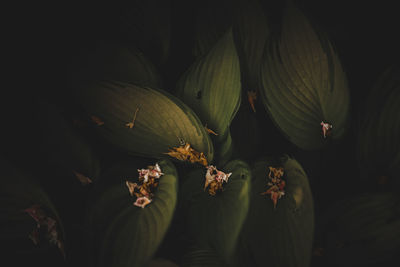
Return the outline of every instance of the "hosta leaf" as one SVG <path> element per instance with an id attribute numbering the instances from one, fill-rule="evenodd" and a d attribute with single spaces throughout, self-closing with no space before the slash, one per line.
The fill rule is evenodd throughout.
<path id="1" fill-rule="evenodd" d="M 58 109 L 54 106 L 41 100 L 37 107 L 37 111 L 36 115 L 39 126 L 39 130 L 42 134 L 40 140 L 36 140 L 40 147 L 39 154 L 38 156 L 42 156 L 42 161 L 48 165 L 60 168 L 65 172 L 66 171 L 77 176 L 81 175 L 94 181 L 98 176 L 100 172 L 100 163 L 95 153 L 92 148 L 88 143 L 62 116 Z"/>
<path id="2" fill-rule="evenodd" d="M 215 137 L 217 143 L 222 143 L 227 133 L 230 124 L 240 105 L 241 94 L 240 71 L 239 62 L 232 36 L 232 32 L 230 29 L 218 42 L 207 55 L 201 58 L 192 65 L 179 81 L 176 94 L 181 99 L 197 113 L 203 123 L 219 135 Z"/>
<path id="3" fill-rule="evenodd" d="M 138 85 L 151 87 L 154 88 L 161 88 L 161 81 L 159 73 L 154 66 L 143 53 L 133 46 L 129 46 L 116 42 L 104 41 L 96 43 L 94 49 L 90 51 L 84 56 L 76 62 L 73 79 L 73 83 L 77 83 L 107 80 L 115 80 L 125 82 L 134 83 Z"/>
<path id="4" fill-rule="evenodd" d="M 170 148 L 179 146 L 181 138 L 191 145 L 196 151 L 204 153 L 210 163 L 213 157 L 213 147 L 210 138 L 206 132 L 204 127 L 194 112 L 178 99 L 164 91 L 147 88 L 125 83 L 115 82 L 101 82 L 77 89 L 77 98 L 87 115 L 98 117 L 103 124 L 94 126 L 95 133 L 117 148 L 132 155 L 157 158 L 165 157 Z"/>
<path id="5" fill-rule="evenodd" d="M 323 216 L 321 222 L 321 238 L 325 241 L 321 244 L 323 250 L 322 257 L 329 266 L 341 266 L 345 267 L 356 266 L 396 266 L 399 261 L 398 253 L 400 246 L 400 199 L 398 195 L 387 193 L 375 193 L 354 196 L 344 200 L 339 201 L 329 208 Z"/>
<path id="6" fill-rule="evenodd" d="M 193 50 L 193 55 L 196 57 L 200 57 L 208 53 L 217 42 L 232 25 L 233 8 L 232 1 L 224 0 L 206 0 L 200 2 L 196 9 L 195 30 L 195 44 Z"/>
<path id="7" fill-rule="evenodd" d="M 177 201 L 177 173 L 173 164 L 167 160 L 163 160 L 158 162 L 163 173 L 159 180 L 159 184 L 155 192 L 152 202 L 142 209 L 142 208 L 132 205 L 137 198 L 131 196 L 125 182 L 126 180 L 131 179 L 138 178 L 138 173 L 137 169 L 147 168 L 133 161 L 129 164 L 123 164 L 117 165 L 115 169 L 109 170 L 104 180 L 113 181 L 111 186 L 104 184 L 97 189 L 94 199 L 91 200 L 90 207 L 87 218 L 87 226 L 90 230 L 89 237 L 90 252 L 94 260 L 94 266 L 142 266 L 149 261 L 162 241 L 171 222 Z M 153 165 L 156 164 L 152 162 L 147 165 Z"/>
<path id="8" fill-rule="evenodd" d="M 0 178 L 0 194 L 1 198 L 0 209 L 0 242 L 8 245 L 2 247 L 2 252 L 7 262 L 11 262 L 18 266 L 22 266 L 28 264 L 40 265 L 51 264 L 59 266 L 63 266 L 65 252 L 64 248 L 65 244 L 65 236 L 63 226 L 57 211 L 49 197 L 40 185 L 33 181 L 31 177 L 20 171 L 5 160 L 1 158 L 0 163 L 2 174 Z M 37 222 L 24 210 L 32 207 L 36 205 L 45 213 L 45 215 L 55 221 L 56 239 L 60 241 L 61 247 L 50 242 L 46 235 L 47 228 L 44 224 L 40 224 L 41 229 L 40 231 L 41 235 L 34 238 L 32 234 L 37 227 Z M 37 245 L 34 244 L 33 240 L 38 241 Z M 68 251 L 66 256 L 68 257 Z"/>
<path id="9" fill-rule="evenodd" d="M 240 231 L 246 217 L 249 204 L 249 195 L 251 174 L 248 165 L 242 161 L 236 160 L 230 162 L 221 170 L 227 173 L 232 172 L 228 182 L 225 186 L 224 191 L 214 196 L 209 195 L 208 191 L 204 190 L 205 176 L 206 170 L 196 170 L 188 174 L 188 179 L 183 186 L 183 201 L 187 210 L 188 218 L 188 228 L 196 246 L 210 249 L 216 252 L 220 258 L 228 262 L 234 251 Z"/>
<path id="10" fill-rule="evenodd" d="M 307 150 L 320 149 L 325 145 L 328 138 L 335 140 L 341 138 L 345 133 L 349 116 L 349 94 L 346 77 L 334 48 L 325 35 L 315 29 L 305 16 L 289 0 L 284 13 L 281 32 L 279 38 L 271 39 L 266 46 L 263 62 L 261 68 L 262 100 L 271 118 L 287 138 L 298 147 Z M 331 136 L 327 138 L 323 137 L 321 122 L 333 125 Z"/>
<path id="11" fill-rule="evenodd" d="M 194 248 L 183 256 L 182 265 L 180 266 L 185 267 L 205 267 L 203 266 L 212 267 L 221 267 L 226 266 L 217 255 L 215 250 L 204 248 L 203 249 L 199 248 Z"/>
<path id="12" fill-rule="evenodd" d="M 121 24 L 120 28 L 122 32 L 122 39 L 129 41 L 147 54 L 155 64 L 160 65 L 164 64 L 169 56 L 171 39 L 171 0 L 149 0 L 145 1 L 137 0 L 127 2 L 129 3 L 125 5 L 121 5 L 121 12 L 122 14 L 120 18 Z"/>
<path id="13" fill-rule="evenodd" d="M 239 0 L 236 9 L 233 29 L 241 65 L 242 79 L 242 85 L 245 90 L 258 91 L 259 83 L 259 73 L 266 41 L 269 36 L 269 30 L 266 16 L 260 3 L 259 0 L 253 0 L 249 1 Z"/>
<path id="14" fill-rule="evenodd" d="M 376 83 L 370 92 L 364 107 L 360 113 L 360 126 L 358 130 L 358 158 L 361 171 L 362 170 L 363 176 L 367 176 L 375 179 L 381 176 L 388 176 L 395 178 L 400 170 L 400 113 L 400 70 L 393 67 L 385 72 Z"/>
<path id="15" fill-rule="evenodd" d="M 298 162 L 292 158 L 284 157 L 278 161 L 278 165 L 283 167 L 286 177 L 283 178 L 286 183 L 284 190 L 285 194 L 279 199 L 275 208 L 270 195 L 260 195 L 269 187 L 267 186 L 269 171 L 269 167 L 275 167 L 276 162 L 267 159 L 257 161 L 252 168 L 253 181 L 251 195 L 251 203 L 247 220 L 243 232 L 243 236 L 245 244 L 250 252 L 250 257 L 252 257 L 257 266 L 265 266 L 267 262 L 269 266 L 309 266 L 311 258 L 313 240 L 314 224 L 314 216 L 312 196 L 306 174 Z"/>

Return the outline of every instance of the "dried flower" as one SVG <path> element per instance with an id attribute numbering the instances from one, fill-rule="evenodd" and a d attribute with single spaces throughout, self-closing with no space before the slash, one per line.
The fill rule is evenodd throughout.
<path id="1" fill-rule="evenodd" d="M 320 124 L 322 127 L 322 131 L 324 139 L 325 138 L 331 134 L 331 131 L 333 127 L 332 125 L 328 123 L 324 123 L 322 120 Z"/>
<path id="2" fill-rule="evenodd" d="M 284 173 L 284 169 L 281 167 L 278 168 L 270 167 L 269 168 L 268 180 L 267 185 L 270 187 L 264 192 L 260 194 L 263 195 L 270 194 L 274 205 L 274 210 L 276 207 L 277 201 L 284 195 L 285 195 L 284 189 L 286 185 L 286 183 L 282 178 Z"/>
<path id="3" fill-rule="evenodd" d="M 207 168 L 206 177 L 205 175 L 206 181 L 205 179 L 204 191 L 208 186 L 209 188 L 209 194 L 211 195 L 215 195 L 218 191 L 222 191 L 223 187 L 222 186 L 224 182 L 227 183 L 229 178 L 230 177 L 232 173 L 225 174 L 224 172 L 218 170 L 215 166 L 211 165 L 205 168 Z"/>
<path id="4" fill-rule="evenodd" d="M 207 160 L 204 155 L 203 152 L 198 152 L 191 148 L 189 143 L 187 143 L 183 146 L 171 148 L 169 152 L 165 153 L 181 161 L 187 161 L 191 163 L 199 163 L 203 165 L 203 166 L 207 166 L 208 165 Z"/>
<path id="5" fill-rule="evenodd" d="M 139 184 L 128 181 L 126 181 L 126 185 L 128 189 L 131 196 L 136 196 L 137 198 L 134 204 L 136 206 L 142 207 L 142 208 L 151 202 L 154 195 L 155 188 L 158 186 L 158 180 L 163 174 L 160 167 L 157 162 L 154 166 L 150 166 L 146 169 L 138 169 L 139 179 Z"/>
<path id="6" fill-rule="evenodd" d="M 55 245 L 59 248 L 65 258 L 65 254 L 63 244 L 60 239 L 58 235 L 57 222 L 52 218 L 47 216 L 44 212 L 39 205 L 34 205 L 28 208 L 23 211 L 26 212 L 36 221 L 37 225 L 35 229 L 34 228 L 29 237 L 33 242 L 36 246 L 40 241 L 39 229 L 40 230 L 44 228 L 46 232 L 45 236 L 47 240 L 50 244 Z"/>

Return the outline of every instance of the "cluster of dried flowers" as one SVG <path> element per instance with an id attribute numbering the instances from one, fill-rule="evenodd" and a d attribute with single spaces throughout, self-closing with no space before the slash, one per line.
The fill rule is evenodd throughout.
<path id="1" fill-rule="evenodd" d="M 206 177 L 205 175 L 206 181 L 205 179 L 204 191 L 208 186 L 208 192 L 209 194 L 214 196 L 218 192 L 222 191 L 223 189 L 223 183 L 227 183 L 229 178 L 230 177 L 232 173 L 227 174 L 223 172 L 218 170 L 215 166 L 211 165 L 206 167 L 207 168 Z"/>
<path id="2" fill-rule="evenodd" d="M 29 236 L 29 237 L 33 242 L 36 246 L 40 243 L 40 239 L 43 235 L 51 245 L 56 245 L 60 250 L 64 257 L 65 257 L 64 247 L 58 235 L 57 222 L 52 218 L 47 216 L 43 210 L 41 209 L 40 205 L 33 205 L 23 211 L 27 213 L 35 220 L 37 224 Z"/>
<path id="3" fill-rule="evenodd" d="M 199 163 L 206 167 L 207 171 L 205 176 L 205 180 L 204 191 L 208 186 L 208 191 L 210 195 L 214 196 L 218 192 L 223 191 L 223 183 L 227 183 L 229 178 L 232 173 L 226 174 L 224 172 L 220 171 L 213 165 L 208 165 L 207 160 L 202 152 L 198 152 L 192 148 L 189 143 L 182 142 L 179 147 L 175 147 L 165 154 L 167 154 L 179 160 L 183 161 L 187 161 L 191 163 Z M 209 130 L 213 133 L 216 134 L 211 130 Z"/>
<path id="4" fill-rule="evenodd" d="M 139 177 L 139 183 L 133 183 L 129 181 L 126 181 L 126 184 L 129 190 L 131 196 L 136 196 L 137 198 L 133 205 L 143 208 L 147 205 L 152 202 L 152 198 L 154 197 L 154 193 L 155 189 L 158 185 L 158 180 L 163 174 L 161 171 L 160 167 L 157 163 L 153 166 L 150 166 L 146 169 L 138 169 Z"/>
<path id="5" fill-rule="evenodd" d="M 191 163 L 199 163 L 204 166 L 207 166 L 208 164 L 207 160 L 203 152 L 199 152 L 193 149 L 189 143 L 184 143 L 186 144 L 181 145 L 178 147 L 174 147 L 168 152 L 164 154 L 166 154 L 177 159 L 181 161 L 187 161 Z"/>
<path id="6" fill-rule="evenodd" d="M 285 195 L 284 188 L 286 184 L 282 177 L 284 173 L 284 169 L 281 167 L 278 168 L 270 167 L 269 168 L 268 183 L 266 184 L 270 187 L 264 192 L 260 194 L 263 195 L 270 194 L 274 205 L 274 208 L 276 208 L 277 201 L 284 195 Z"/>

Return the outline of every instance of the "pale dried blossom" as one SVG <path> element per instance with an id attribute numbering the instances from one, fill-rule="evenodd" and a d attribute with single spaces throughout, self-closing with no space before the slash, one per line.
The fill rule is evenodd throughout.
<path id="1" fill-rule="evenodd" d="M 209 187 L 209 194 L 211 195 L 215 195 L 218 191 L 222 191 L 223 189 L 222 184 L 228 182 L 228 180 L 232 173 L 227 174 L 223 172 L 218 170 L 215 166 L 211 165 L 207 167 L 206 166 L 207 170 L 205 177 L 205 181 L 204 190 L 208 187 Z"/>

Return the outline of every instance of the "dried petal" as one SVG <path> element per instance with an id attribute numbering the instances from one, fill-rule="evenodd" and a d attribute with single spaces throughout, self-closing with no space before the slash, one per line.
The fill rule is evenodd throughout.
<path id="1" fill-rule="evenodd" d="M 138 187 L 137 183 L 133 183 L 129 181 L 126 181 L 126 184 L 128 188 L 130 195 L 133 196 L 135 192 L 134 193 L 134 189 Z"/>
<path id="2" fill-rule="evenodd" d="M 92 115 L 90 117 L 93 122 L 99 126 L 105 125 L 104 124 L 104 123 L 99 117 Z"/>
<path id="3" fill-rule="evenodd" d="M 206 124 L 205 127 L 206 131 L 210 134 L 212 134 L 216 136 L 218 136 L 218 134 L 214 131 L 208 128 Z"/>
<path id="4" fill-rule="evenodd" d="M 255 101 L 257 98 L 257 92 L 255 91 L 247 91 L 248 99 L 249 102 L 254 113 L 255 111 L 256 113 L 255 106 Z"/>
<path id="5" fill-rule="evenodd" d="M 136 202 L 134 204 L 135 206 L 143 208 L 147 205 L 151 203 L 152 201 L 152 200 L 147 198 L 147 197 L 144 196 L 142 197 L 137 198 Z"/>
<path id="6" fill-rule="evenodd" d="M 208 166 L 207 161 L 203 153 L 202 152 L 198 152 L 191 148 L 189 143 L 187 143 L 183 146 L 171 148 L 169 152 L 165 153 L 181 161 L 187 161 L 191 163 L 199 163 L 203 165 L 204 166 Z"/>
<path id="7" fill-rule="evenodd" d="M 82 185 L 86 185 L 92 183 L 92 180 L 91 179 L 87 177 L 82 174 L 75 171 L 73 171 L 73 172 L 78 179 L 81 183 Z"/>
<path id="8" fill-rule="evenodd" d="M 322 131 L 324 139 L 325 138 L 331 134 L 331 130 L 333 127 L 332 125 L 328 123 L 323 123 L 325 122 L 321 121 Z"/>

